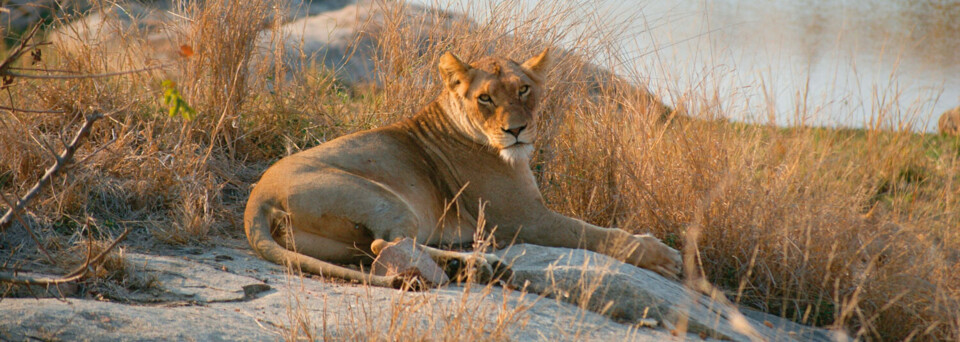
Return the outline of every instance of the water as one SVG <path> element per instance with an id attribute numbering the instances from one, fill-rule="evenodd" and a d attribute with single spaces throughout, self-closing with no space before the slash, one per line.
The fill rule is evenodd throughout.
<path id="1" fill-rule="evenodd" d="M 605 21 L 616 22 L 629 18 L 620 42 L 624 48 L 621 57 L 640 70 L 641 81 L 649 81 L 650 89 L 672 105 L 680 96 L 716 97 L 727 115 L 741 121 L 855 127 L 873 126 L 879 113 L 884 113 L 880 121 L 889 128 L 909 122 L 916 131 L 933 131 L 941 113 L 960 104 L 960 0 L 794 0 L 624 1 L 597 0 L 587 2 L 585 8 L 596 10 Z"/>

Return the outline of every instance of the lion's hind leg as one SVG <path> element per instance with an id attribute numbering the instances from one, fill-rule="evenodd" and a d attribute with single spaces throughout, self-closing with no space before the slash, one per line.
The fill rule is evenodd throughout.
<path id="1" fill-rule="evenodd" d="M 367 246 L 360 244 L 348 243 L 320 236 L 309 232 L 299 231 L 295 231 L 281 234 L 276 239 L 279 244 L 290 250 L 315 258 L 329 262 L 341 264 L 358 264 L 368 262 L 372 260 L 371 255 Z"/>
<path id="2" fill-rule="evenodd" d="M 508 267 L 496 256 L 492 254 L 475 252 L 460 252 L 441 249 L 413 242 L 416 249 L 427 254 L 431 260 L 440 265 L 448 277 L 460 281 L 471 281 L 485 283 L 508 279 L 512 274 Z M 389 242 L 378 238 L 370 245 L 374 254 L 379 256 L 385 248 L 402 243 L 405 239 L 399 239 Z"/>
<path id="3" fill-rule="evenodd" d="M 507 265 L 500 260 L 500 258 L 492 254 L 479 252 L 461 252 L 445 250 L 423 245 L 422 247 L 435 261 L 444 266 L 450 278 L 465 281 L 474 281 L 482 283 L 488 283 L 508 279 L 512 276 L 512 272 Z"/>
<path id="4" fill-rule="evenodd" d="M 377 239 L 392 239 L 416 235 L 420 220 L 402 198 L 383 184 L 340 170 L 328 169 L 309 177 L 296 179 L 297 185 L 290 188 L 297 190 L 286 195 L 286 205 L 289 216 L 289 232 L 285 232 L 295 243 L 293 247 L 300 253 L 328 262 L 353 264 L 371 260 L 371 242 Z M 405 283 L 416 274 L 399 274 L 388 277 L 394 280 L 392 287 L 406 287 Z M 361 281 L 365 280 L 352 274 L 346 279 Z"/>

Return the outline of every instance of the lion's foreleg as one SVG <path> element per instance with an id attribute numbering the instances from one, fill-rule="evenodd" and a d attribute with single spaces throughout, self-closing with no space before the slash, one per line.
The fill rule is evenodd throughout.
<path id="1" fill-rule="evenodd" d="M 599 227 L 580 220 L 564 216 L 555 212 L 549 211 L 540 216 L 537 220 L 522 225 L 513 230 L 500 227 L 497 232 L 497 240 L 508 240 L 516 238 L 516 242 L 529 243 L 543 246 L 584 249 L 613 256 L 614 251 L 619 250 L 616 245 L 631 239 L 632 235 L 620 229 Z"/>
<path id="2" fill-rule="evenodd" d="M 652 270 L 665 276 L 673 278 L 680 271 L 681 263 L 680 253 L 664 244 L 658 239 L 649 235 L 634 235 L 620 229 L 599 227 L 580 220 L 567 217 L 554 212 L 544 214 L 537 222 L 532 222 L 529 226 L 521 227 L 515 233 L 516 238 L 521 242 L 553 247 L 560 247 L 585 249 L 610 256 L 634 265 Z"/>

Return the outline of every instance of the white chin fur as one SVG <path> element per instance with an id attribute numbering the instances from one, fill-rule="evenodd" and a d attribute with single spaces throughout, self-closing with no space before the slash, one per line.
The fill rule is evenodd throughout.
<path id="1" fill-rule="evenodd" d="M 511 164 L 529 163 L 530 157 L 533 151 L 533 144 L 516 144 L 509 147 L 500 150 L 499 154 L 502 159 Z"/>

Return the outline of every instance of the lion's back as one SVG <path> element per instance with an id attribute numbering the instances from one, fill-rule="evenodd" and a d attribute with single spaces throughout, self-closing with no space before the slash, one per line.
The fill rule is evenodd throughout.
<path id="1" fill-rule="evenodd" d="M 263 179 L 270 178 L 284 179 L 291 181 L 325 171 L 344 172 L 383 183 L 394 183 L 396 178 L 429 176 L 421 174 L 433 172 L 429 166 L 425 164 L 425 157 L 420 146 L 399 128 L 394 125 L 380 128 L 358 132 L 340 137 L 283 158 L 270 167 L 264 174 Z"/>

